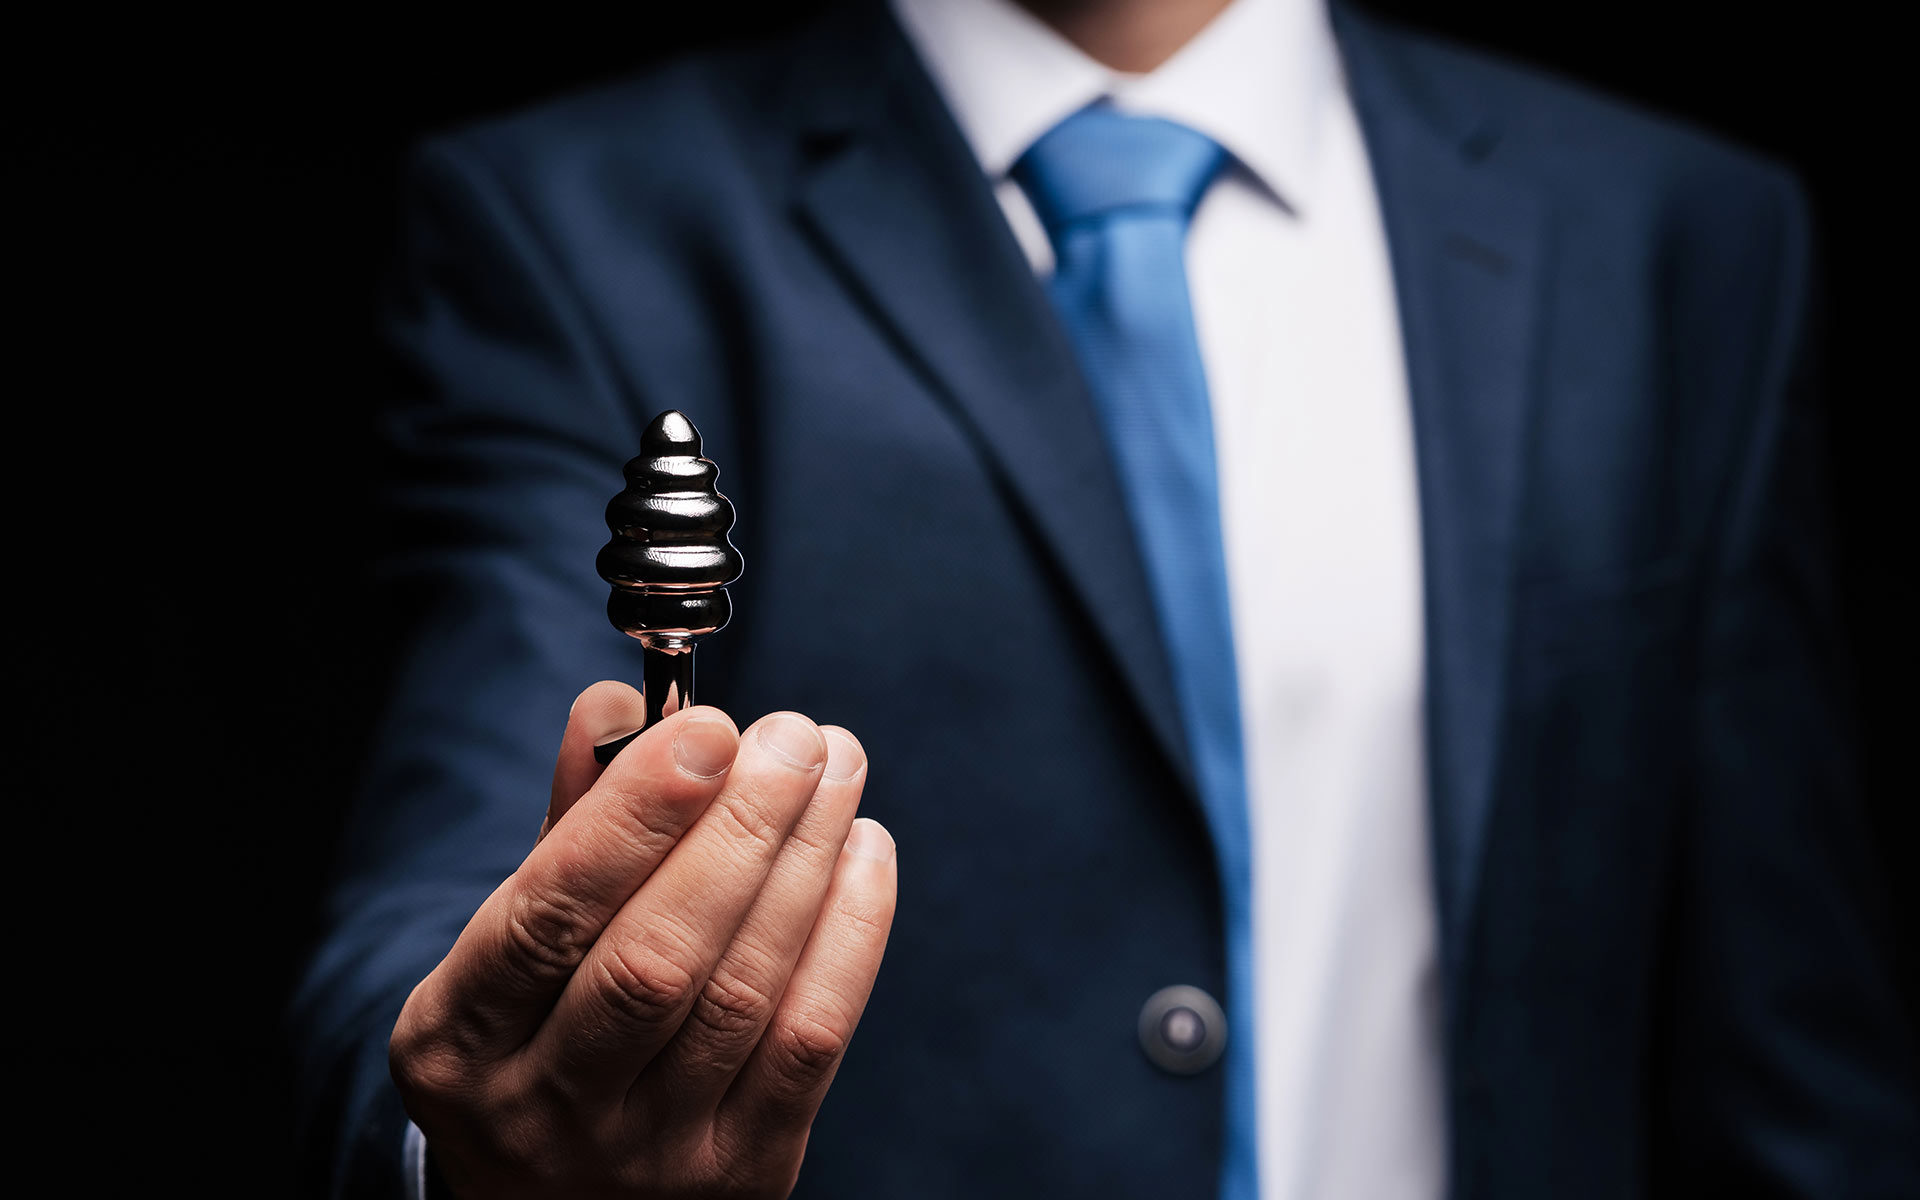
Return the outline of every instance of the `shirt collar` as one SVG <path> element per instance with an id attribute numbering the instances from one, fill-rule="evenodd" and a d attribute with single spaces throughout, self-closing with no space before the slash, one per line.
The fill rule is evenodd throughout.
<path id="1" fill-rule="evenodd" d="M 984 172 L 997 182 L 1036 139 L 1074 111 L 1103 98 L 1122 110 L 1176 121 L 1213 137 L 1261 184 L 1297 214 L 1310 201 L 1316 120 L 1327 95 L 1341 84 L 1336 53 L 1324 6 L 1317 0 L 1236 0 L 1172 57 L 1149 74 L 1132 75 L 1105 68 L 1011 0 L 891 0 L 896 16 L 946 100 Z"/>

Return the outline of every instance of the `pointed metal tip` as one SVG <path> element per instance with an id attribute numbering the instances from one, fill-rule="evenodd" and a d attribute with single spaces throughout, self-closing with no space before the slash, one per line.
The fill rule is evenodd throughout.
<path id="1" fill-rule="evenodd" d="M 642 437 L 642 448 L 645 453 L 656 455 L 679 454 L 698 456 L 701 451 L 700 435 L 690 420 L 681 411 L 669 409 L 657 415 L 647 427 Z"/>

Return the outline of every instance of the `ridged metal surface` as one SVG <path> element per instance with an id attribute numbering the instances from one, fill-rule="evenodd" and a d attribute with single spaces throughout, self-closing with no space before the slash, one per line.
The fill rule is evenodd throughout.
<path id="1" fill-rule="evenodd" d="M 745 562 L 728 537 L 736 515 L 731 502 L 717 490 L 718 467 L 703 456 L 700 435 L 686 415 L 671 409 L 653 419 L 643 434 L 640 454 L 624 465 L 626 488 L 610 501 L 605 516 L 612 538 L 597 556 L 596 570 L 612 587 L 606 612 L 615 627 L 641 641 L 644 651 L 646 727 L 693 701 L 694 640 L 725 627 L 732 613 L 726 586 L 740 578 Z M 638 731 L 595 748 L 596 759 L 606 764 Z"/>
<path id="2" fill-rule="evenodd" d="M 731 502 L 716 489 L 718 467 L 702 455 L 701 438 L 688 417 L 671 409 L 654 418 L 643 435 L 641 453 L 624 466 L 627 487 L 610 501 L 605 517 L 613 539 L 598 553 L 597 571 L 613 588 L 607 612 L 615 626 L 635 636 L 697 637 L 723 628 L 731 612 L 724 588 L 742 575 L 743 559 L 727 537 L 736 516 Z"/>

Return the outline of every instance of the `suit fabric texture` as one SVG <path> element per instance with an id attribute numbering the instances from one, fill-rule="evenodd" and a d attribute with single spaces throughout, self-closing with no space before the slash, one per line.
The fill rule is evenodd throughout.
<path id="1" fill-rule="evenodd" d="M 796 1196 L 1210 1196 L 1223 1139 L 1221 1073 L 1160 1074 L 1134 1044 L 1141 1001 L 1173 982 L 1227 995 L 1221 890 L 1138 548 L 1073 351 L 967 147 L 882 4 L 857 4 L 762 43 L 716 50 L 431 141 L 414 159 L 407 243 L 385 322 L 406 382 L 384 417 L 391 545 L 377 572 L 405 644 L 315 953 L 292 1007 L 312 1172 L 338 1194 L 398 1195 L 404 1114 L 387 1073 L 386 1042 L 402 1002 L 533 841 L 568 703 L 596 678 L 640 678 L 638 650 L 605 622 L 601 514 L 650 415 L 671 406 L 693 417 L 741 515 L 734 537 L 748 558 L 731 626 L 701 649 L 701 697 L 743 718 L 787 707 L 855 730 L 873 762 L 863 809 L 895 832 L 901 861 L 898 918 L 873 1001 L 815 1127 Z M 1422 521 L 1433 862 L 1443 970 L 1449 1194 L 1462 1197 L 1914 1194 L 1912 1053 L 1876 943 L 1820 503 L 1806 204 L 1785 172 L 1689 131 L 1552 79 L 1337 9 L 1335 28 L 1381 196 L 1408 361 Z"/>

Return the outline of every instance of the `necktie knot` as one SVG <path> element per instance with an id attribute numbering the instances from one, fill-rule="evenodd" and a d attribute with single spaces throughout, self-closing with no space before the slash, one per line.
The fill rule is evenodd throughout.
<path id="1" fill-rule="evenodd" d="M 1187 219 L 1226 159 L 1224 149 L 1202 133 L 1165 119 L 1127 115 L 1101 105 L 1080 110 L 1041 136 L 1014 165 L 1012 175 L 1026 193 L 1050 235 L 1055 238 L 1072 225 L 1125 210 L 1151 211 Z"/>

